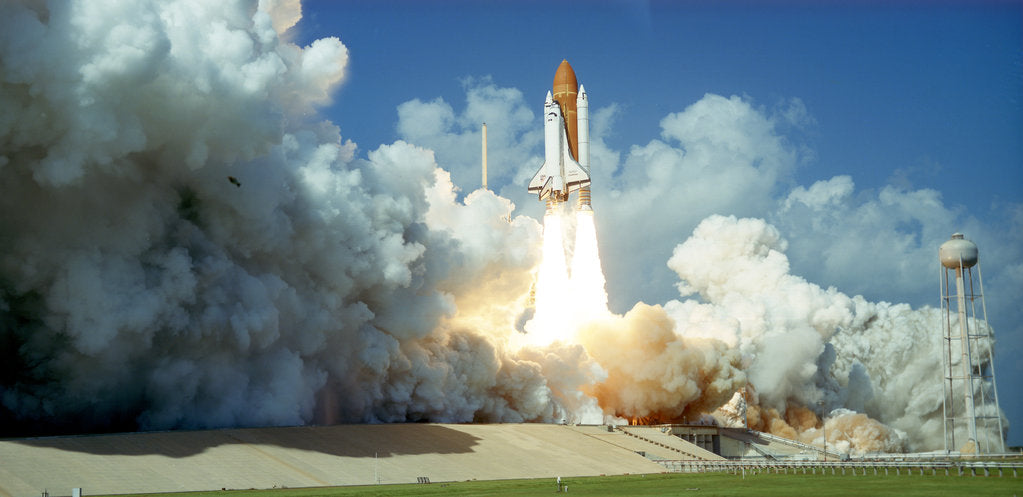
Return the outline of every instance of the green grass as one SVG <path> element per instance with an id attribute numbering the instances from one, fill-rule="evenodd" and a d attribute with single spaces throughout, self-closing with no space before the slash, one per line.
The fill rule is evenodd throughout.
<path id="1" fill-rule="evenodd" d="M 667 474 L 574 478 L 562 478 L 563 484 L 568 486 L 568 494 L 558 494 L 554 479 L 452 482 L 448 483 L 361 486 L 264 490 L 245 490 L 159 494 L 163 497 L 307 497 L 380 496 L 533 496 L 555 495 L 580 496 L 715 496 L 741 497 L 802 496 L 811 497 L 848 496 L 936 496 L 941 495 L 979 497 L 988 496 L 1023 496 L 1023 478 L 919 475 L 884 476 L 764 474 L 743 476 L 724 473 Z"/>

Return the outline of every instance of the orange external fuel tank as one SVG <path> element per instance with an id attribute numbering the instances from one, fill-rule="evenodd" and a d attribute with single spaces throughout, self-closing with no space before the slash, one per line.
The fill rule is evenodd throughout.
<path id="1" fill-rule="evenodd" d="M 578 161 L 578 133 L 577 110 L 578 83 L 573 69 L 567 60 L 563 60 L 559 66 L 555 74 L 552 87 L 552 96 L 559 104 L 566 128 L 566 134 L 572 158 Z"/>

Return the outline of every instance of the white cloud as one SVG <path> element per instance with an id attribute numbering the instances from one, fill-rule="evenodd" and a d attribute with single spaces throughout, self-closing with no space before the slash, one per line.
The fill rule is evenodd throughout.
<path id="1" fill-rule="evenodd" d="M 428 102 L 412 100 L 399 105 L 397 131 L 403 140 L 434 150 L 438 160 L 450 174 L 453 184 L 465 194 L 481 187 L 482 123 L 488 123 L 488 182 L 492 189 L 528 180 L 542 162 L 541 158 L 533 153 L 542 140 L 542 131 L 535 126 L 535 115 L 519 90 L 498 87 L 488 79 L 465 81 L 466 101 L 463 109 L 457 113 L 449 103 L 439 98 Z M 498 190 L 501 194 L 514 201 L 527 198 L 517 187 L 508 191 Z"/>
<path id="2" fill-rule="evenodd" d="M 674 245 L 687 236 L 700 220 L 712 214 L 760 215 L 773 206 L 772 195 L 795 167 L 799 157 L 775 130 L 775 121 L 755 109 L 749 101 L 741 98 L 707 95 L 683 111 L 670 114 L 661 121 L 663 141 L 657 140 L 629 149 L 610 184 L 594 183 L 594 200 L 608 280 L 609 294 L 613 308 L 628 308 L 636 298 L 656 302 L 671 298 L 673 281 L 655 262 L 668 259 Z M 603 164 L 593 160 L 593 169 L 603 168 Z"/>
<path id="3" fill-rule="evenodd" d="M 830 180 L 817 182 L 808 188 L 798 186 L 790 192 L 784 203 L 784 209 L 788 210 L 797 202 L 815 211 L 819 211 L 829 205 L 840 203 L 853 192 L 854 184 L 850 176 L 836 176 Z"/>

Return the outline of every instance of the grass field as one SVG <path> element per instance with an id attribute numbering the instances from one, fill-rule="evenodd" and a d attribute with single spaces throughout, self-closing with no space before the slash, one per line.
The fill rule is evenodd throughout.
<path id="1" fill-rule="evenodd" d="M 850 496 L 1023 496 L 1023 477 L 919 476 L 878 476 L 763 474 L 742 476 L 723 473 L 704 473 L 700 474 L 666 474 L 576 478 L 563 478 L 561 482 L 568 487 L 567 496 L 732 496 L 738 497 L 805 496 L 809 497 Z M 173 494 L 159 494 L 164 497 L 308 497 L 384 496 L 530 496 L 558 494 L 555 479 L 533 479 L 529 480 L 475 481 L 444 483 L 263 490 L 243 490 Z"/>

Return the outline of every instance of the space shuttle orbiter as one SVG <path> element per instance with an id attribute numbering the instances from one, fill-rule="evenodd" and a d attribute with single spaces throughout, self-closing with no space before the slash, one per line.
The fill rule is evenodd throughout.
<path id="1" fill-rule="evenodd" d="M 553 98 L 552 94 L 548 91 L 544 109 L 545 121 L 545 161 L 528 185 L 528 192 L 537 194 L 540 200 L 551 198 L 558 202 L 566 201 L 570 193 L 590 184 L 589 176 L 580 164 L 573 158 L 560 106 Z"/>
<path id="2" fill-rule="evenodd" d="M 544 108 L 545 161 L 528 185 L 528 192 L 537 194 L 540 201 L 546 200 L 548 209 L 567 200 L 570 193 L 580 190 L 580 208 L 589 210 L 589 193 L 590 177 L 588 171 L 588 103 L 584 87 L 577 90 L 574 72 L 567 61 L 563 61 L 554 78 L 554 93 L 547 92 Z"/>

